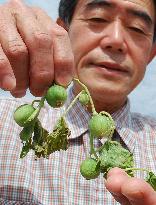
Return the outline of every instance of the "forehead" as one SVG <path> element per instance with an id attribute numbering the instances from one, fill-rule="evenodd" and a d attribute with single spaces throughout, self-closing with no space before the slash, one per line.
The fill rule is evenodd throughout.
<path id="1" fill-rule="evenodd" d="M 112 9 L 114 7 L 125 8 L 132 7 L 145 10 L 146 11 L 150 14 L 153 19 L 154 19 L 155 15 L 155 13 L 154 0 L 79 0 L 77 5 L 75 13 L 76 12 L 77 12 L 86 8 L 88 4 L 89 5 L 92 4 L 96 6 L 98 5 L 99 7 L 105 4 L 106 5 L 107 3 L 112 5 Z"/>

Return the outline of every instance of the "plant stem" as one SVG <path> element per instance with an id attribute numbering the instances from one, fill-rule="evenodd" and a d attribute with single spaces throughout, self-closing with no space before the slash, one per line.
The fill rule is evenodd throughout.
<path id="1" fill-rule="evenodd" d="M 98 157 L 94 148 L 93 140 L 94 138 L 92 134 L 90 134 L 90 155 L 92 155 L 93 154 L 98 161 Z"/>
<path id="2" fill-rule="evenodd" d="M 100 152 L 104 147 L 105 145 L 104 143 L 102 146 L 95 150 L 96 153 Z"/>
<path id="3" fill-rule="evenodd" d="M 27 124 L 27 122 L 31 122 L 32 120 L 35 121 L 36 121 L 37 118 L 39 114 L 42 107 L 44 106 L 45 96 L 43 96 L 40 101 L 38 106 L 31 116 L 30 116 L 26 122 Z"/>
<path id="4" fill-rule="evenodd" d="M 95 108 L 92 98 L 88 89 L 87 86 L 86 86 L 82 83 L 81 83 L 79 79 L 74 78 L 74 80 L 80 84 L 84 89 L 88 95 L 89 97 L 92 110 L 93 115 L 96 115 L 97 113 L 95 109 Z"/>
<path id="5" fill-rule="evenodd" d="M 67 116 L 66 115 L 72 107 L 76 102 L 81 94 L 82 94 L 82 90 L 74 99 L 70 104 L 63 114 L 62 118 L 63 117 Z"/>
<path id="6" fill-rule="evenodd" d="M 47 97 L 43 96 L 40 101 L 39 105 L 40 109 L 44 106 L 44 103 L 46 98 Z"/>
<path id="7" fill-rule="evenodd" d="M 33 107 L 36 102 L 38 102 L 38 103 L 42 100 L 35 100 L 31 103 L 32 105 Z"/>
<path id="8" fill-rule="evenodd" d="M 45 100 L 45 96 L 44 95 L 41 99 L 37 108 L 38 110 L 36 114 L 36 117 L 38 117 L 38 116 L 40 112 L 40 111 L 44 105 Z"/>
<path id="9" fill-rule="evenodd" d="M 123 170 L 128 171 L 144 171 L 149 173 L 151 171 L 143 168 L 135 168 L 131 167 L 133 168 L 127 168 Z"/>
<path id="10" fill-rule="evenodd" d="M 101 147 L 97 148 L 95 152 L 97 153 L 101 151 L 105 146 L 105 142 L 102 146 L 101 144 Z M 108 139 L 107 142 L 111 143 L 112 144 L 116 144 L 116 141 L 112 141 Z"/>

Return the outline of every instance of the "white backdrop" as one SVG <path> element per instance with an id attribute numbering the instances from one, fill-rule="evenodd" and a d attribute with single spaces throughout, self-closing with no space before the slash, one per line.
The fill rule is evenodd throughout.
<path id="1" fill-rule="evenodd" d="M 132 110 L 136 112 L 140 112 L 147 115 L 150 115 L 156 118 L 156 58 L 155 58 L 148 67 L 147 70 L 145 77 L 143 81 L 137 88 L 130 96 L 130 100 L 132 101 Z M 26 0 L 25 2 L 31 5 L 39 6 L 46 10 L 50 16 L 54 19 L 56 19 L 57 15 L 57 11 L 58 5 L 59 0 Z M 10 96 L 8 92 L 3 92 L 5 91 L 0 90 L 0 97 Z M 28 93 L 25 98 L 33 98 L 33 96 L 31 96 L 29 92 Z M 0 0 L 0 3 L 6 2 L 4 0 Z"/>

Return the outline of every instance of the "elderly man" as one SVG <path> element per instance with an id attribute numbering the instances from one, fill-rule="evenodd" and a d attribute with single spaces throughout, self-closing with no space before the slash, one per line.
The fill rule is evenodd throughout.
<path id="1" fill-rule="evenodd" d="M 155 54 L 155 30 L 156 0 L 61 0 L 59 7 L 59 17 L 56 23 L 51 20 L 44 11 L 38 8 L 29 7 L 19 0 L 12 0 L 0 7 L 0 38 L 1 42 L 0 55 L 0 87 L 5 90 L 9 90 L 16 99 L 0 99 L 0 200 L 1 204 L 35 204 L 52 205 L 93 204 L 101 205 L 105 204 L 114 205 L 119 203 L 123 205 L 156 205 L 156 194 L 152 187 L 142 179 L 128 176 L 123 170 L 116 168 L 109 171 L 106 182 L 101 175 L 95 180 L 86 181 L 80 174 L 79 169 L 81 161 L 89 154 L 89 139 L 88 122 L 90 118 L 90 111 L 85 109 L 78 103 L 72 108 L 66 119 L 71 131 L 69 142 L 70 146 L 67 151 L 62 151 L 51 154 L 48 160 L 44 159 L 34 160 L 34 156 L 31 152 L 23 159 L 18 159 L 21 147 L 21 142 L 19 137 L 20 129 L 15 123 L 12 117 L 13 112 L 22 102 L 16 98 L 24 96 L 28 87 L 34 96 L 43 96 L 47 89 L 54 81 L 58 84 L 66 86 L 72 81 L 74 75 L 88 87 L 94 102 L 97 113 L 103 110 L 110 113 L 115 121 L 116 129 L 119 134 L 114 139 L 123 143 L 133 154 L 136 167 L 142 167 L 156 172 L 155 152 L 156 148 L 156 122 L 152 120 L 130 112 L 130 103 L 127 96 L 143 79 L 148 63 L 152 60 Z M 47 104 L 41 114 L 40 119 L 45 127 L 50 130 L 60 114 L 60 110 L 52 110 Z M 75 81 L 69 91 L 69 102 L 82 89 Z M 96 144 L 103 143 L 100 139 L 96 139 Z"/>

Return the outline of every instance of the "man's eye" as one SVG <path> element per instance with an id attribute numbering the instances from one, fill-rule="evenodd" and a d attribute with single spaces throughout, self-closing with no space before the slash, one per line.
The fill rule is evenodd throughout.
<path id="1" fill-rule="evenodd" d="M 135 27 L 130 27 L 130 29 L 138 33 L 143 34 L 144 34 L 144 31 L 142 29 Z"/>
<path id="2" fill-rule="evenodd" d="M 89 21 L 97 23 L 103 23 L 107 22 L 107 20 L 102 18 L 97 18 L 99 17 L 95 18 L 97 17 L 88 19 Z"/>

